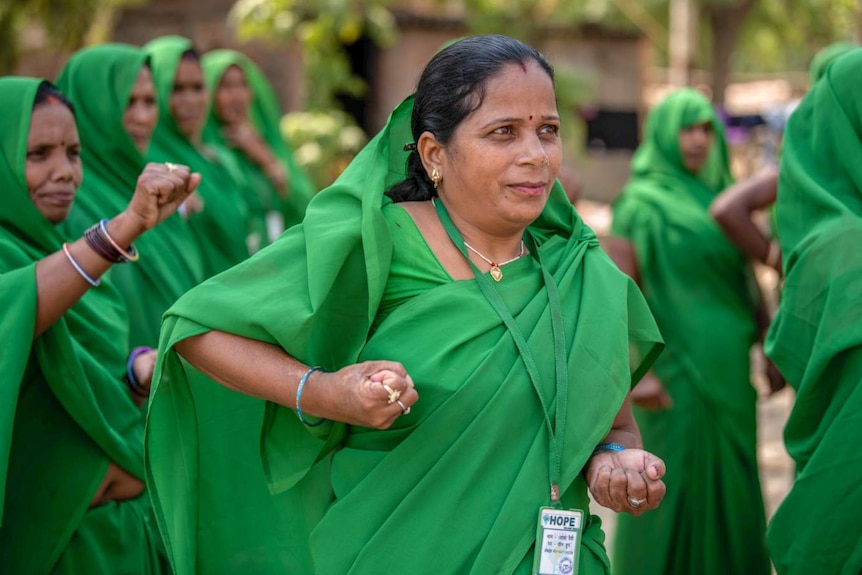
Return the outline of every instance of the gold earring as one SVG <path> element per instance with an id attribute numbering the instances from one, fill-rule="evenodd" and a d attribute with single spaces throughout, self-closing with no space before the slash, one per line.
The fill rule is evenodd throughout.
<path id="1" fill-rule="evenodd" d="M 431 178 L 435 190 L 438 189 L 439 182 L 441 181 L 441 177 L 439 172 L 437 168 L 435 166 L 432 170 L 431 174 Z"/>

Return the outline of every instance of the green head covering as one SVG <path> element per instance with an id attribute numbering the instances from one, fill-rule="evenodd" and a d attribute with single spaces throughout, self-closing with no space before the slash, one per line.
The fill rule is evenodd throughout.
<path id="1" fill-rule="evenodd" d="M 703 193 L 710 197 L 732 183 L 729 167 L 729 158 L 724 128 L 709 101 L 698 91 L 686 88 L 673 92 L 650 112 L 646 122 L 644 138 L 632 161 L 632 180 L 646 178 L 655 181 L 662 181 L 674 188 L 678 182 L 687 188 L 697 188 Z M 679 145 L 679 134 L 681 130 L 708 121 L 713 127 L 714 141 L 705 164 L 695 176 L 685 168 Z"/>
<path id="2" fill-rule="evenodd" d="M 849 42 L 837 42 L 825 47 L 817 52 L 810 65 L 810 81 L 811 85 L 815 84 L 818 80 L 822 78 L 831 64 L 839 57 L 857 48 L 857 44 Z"/>
<path id="3" fill-rule="evenodd" d="M 33 340 L 37 305 L 36 262 L 60 250 L 65 236 L 45 219 L 30 200 L 25 178 L 26 152 L 34 99 L 42 79 L 0 77 L 0 182 L 3 208 L 0 212 L 0 309 L 0 330 L 4 336 L 4 352 L 0 357 L 0 505 L 5 501 L 0 532 L 0 563 L 11 572 L 50 572 L 80 522 L 111 460 L 138 478 L 143 478 L 143 420 L 124 383 L 127 331 L 120 295 L 106 282 L 90 290 L 42 335 Z"/>
<path id="4" fill-rule="evenodd" d="M 289 181 L 289 194 L 286 200 L 281 200 L 270 182 L 258 166 L 249 160 L 240 152 L 236 151 L 238 161 L 249 178 L 253 179 L 266 209 L 279 209 L 284 215 L 286 228 L 302 220 L 307 204 L 316 191 L 315 186 L 295 160 L 289 144 L 281 132 L 282 111 L 275 93 L 268 81 L 256 64 L 241 53 L 231 50 L 216 50 L 203 55 L 202 62 L 208 87 L 214 97 L 223 76 L 230 66 L 237 66 L 244 72 L 252 97 L 249 118 L 252 124 L 287 170 Z M 221 132 L 222 123 L 213 106 L 204 134 L 205 141 L 229 147 Z"/>
<path id="5" fill-rule="evenodd" d="M 766 351 L 796 392 L 796 400 L 785 430 L 785 444 L 797 467 L 794 486 L 776 513 L 767 533 L 774 562 L 780 573 L 856 573 L 862 571 L 862 542 L 857 511 L 862 505 L 862 461 L 847 440 L 858 436 L 862 399 L 862 328 L 859 314 L 862 285 L 862 89 L 862 49 L 856 49 L 835 60 L 790 117 L 785 134 L 777 198 L 777 215 L 785 274 L 780 306 L 767 338 Z"/>
<path id="6" fill-rule="evenodd" d="M 122 124 L 122 118 L 138 75 L 147 61 L 147 55 L 139 48 L 121 44 L 105 44 L 81 50 L 72 56 L 58 78 L 58 86 L 76 106 L 83 153 L 82 157 L 86 176 L 66 225 L 69 236 L 76 237 L 100 219 L 113 217 L 126 208 L 135 190 L 138 177 L 145 167 L 145 160 Z M 108 274 L 126 297 L 130 321 L 132 342 L 136 345 L 156 346 L 161 314 L 183 293 L 203 279 L 204 271 L 198 246 L 187 223 L 176 213 L 138 239 L 136 245 L 141 254 L 140 260 L 133 264 L 113 267 Z"/>
<path id="7" fill-rule="evenodd" d="M 247 205 L 241 187 L 248 184 L 236 180 L 231 173 L 220 161 L 220 155 L 191 140 L 180 131 L 171 112 L 170 99 L 178 66 L 184 53 L 193 49 L 192 41 L 178 36 L 165 36 L 149 42 L 143 49 L 149 56 L 160 109 L 159 122 L 154 133 L 147 156 L 151 160 L 157 162 L 172 162 L 186 165 L 203 176 L 197 191 L 204 203 L 204 212 L 190 216 L 189 223 L 199 244 L 199 250 L 205 264 L 205 276 L 214 275 L 247 258 L 249 254 L 246 239 L 250 224 Z"/>

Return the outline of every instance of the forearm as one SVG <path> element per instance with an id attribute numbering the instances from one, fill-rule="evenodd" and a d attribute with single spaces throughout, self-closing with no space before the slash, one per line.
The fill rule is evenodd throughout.
<path id="1" fill-rule="evenodd" d="M 82 274 L 97 282 L 113 263 L 97 254 L 82 237 L 76 241 L 67 245 L 68 255 L 62 249 L 39 261 L 36 265 L 36 278 L 38 299 L 34 339 L 42 334 L 73 306 L 93 286 Z M 112 238 L 121 246 L 127 246 L 143 232 L 122 213 L 106 224 Z"/>
<path id="2" fill-rule="evenodd" d="M 628 393 L 620 409 L 617 414 L 610 430 L 601 443 L 615 443 L 623 446 L 629 449 L 642 449 L 643 445 L 641 435 L 632 411 L 631 404 L 631 394 Z"/>

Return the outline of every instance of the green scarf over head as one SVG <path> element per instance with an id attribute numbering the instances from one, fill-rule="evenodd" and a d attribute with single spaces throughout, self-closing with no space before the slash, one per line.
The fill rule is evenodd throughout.
<path id="1" fill-rule="evenodd" d="M 824 76 L 829 66 L 839 57 L 859 47 L 857 44 L 849 42 L 835 42 L 817 52 L 810 65 L 809 71 L 810 75 L 810 82 L 812 86 L 820 79 Z"/>
<path id="2" fill-rule="evenodd" d="M 178 36 L 165 36 L 149 42 L 143 49 L 149 55 L 160 111 L 159 122 L 153 136 L 147 156 L 152 162 L 171 162 L 189 166 L 192 171 L 201 173 L 202 179 L 197 191 L 204 203 L 204 211 L 189 216 L 189 223 L 200 245 L 200 252 L 205 264 L 207 276 L 214 275 L 247 258 L 249 254 L 246 238 L 249 230 L 248 209 L 241 187 L 247 183 L 235 180 L 232 174 L 221 162 L 216 153 L 199 142 L 193 142 L 180 131 L 171 113 L 170 99 L 179 62 L 185 52 L 194 48 L 191 40 Z"/>
<path id="3" fill-rule="evenodd" d="M 850 442 L 859 435 L 862 406 L 862 330 L 859 314 L 862 285 L 862 148 L 862 49 L 857 49 L 834 61 L 791 116 L 785 134 L 778 191 L 777 213 L 785 276 L 780 307 L 767 337 L 766 351 L 796 392 L 796 400 L 784 433 L 786 448 L 798 466 L 795 483 L 774 516 L 767 535 L 776 569 L 781 575 L 812 572 L 850 574 L 862 572 L 862 522 L 857 511 L 862 505 L 862 459 Z"/>
<path id="4" fill-rule="evenodd" d="M 709 574 L 729 573 L 768 574 L 769 567 L 765 544 L 765 517 L 757 473 L 755 413 L 756 393 L 750 381 L 749 351 L 757 336 L 750 275 L 746 259 L 726 238 L 708 211 L 712 199 L 731 182 L 724 130 L 707 98 L 691 88 L 674 92 L 648 114 L 643 142 L 633 158 L 632 177 L 613 207 L 612 233 L 629 239 L 634 245 L 644 293 L 668 347 L 653 369 L 675 404 L 670 410 L 635 410 L 646 447 L 664 459 L 668 467 L 667 494 L 659 509 L 638 517 L 620 514 L 613 561 L 615 574 Z M 703 121 L 711 123 L 714 140 L 705 165 L 696 175 L 685 168 L 679 146 L 680 130 Z"/>
<path id="5" fill-rule="evenodd" d="M 148 57 L 141 49 L 123 44 L 105 44 L 80 50 L 70 58 L 57 80 L 58 86 L 75 105 L 82 146 L 82 158 L 86 176 L 66 225 L 69 235 L 75 238 L 103 218 L 111 218 L 126 208 L 135 190 L 137 180 L 146 163 L 123 126 L 122 120 L 135 80 Z M 182 294 L 203 279 L 204 271 L 197 243 L 188 225 L 177 213 L 137 239 L 136 245 L 141 255 L 139 262 L 111 268 L 109 275 L 125 297 L 129 315 L 131 345 L 157 345 L 161 314 Z"/>
<path id="6" fill-rule="evenodd" d="M 106 282 L 93 288 L 38 338 L 33 339 L 37 306 L 36 262 L 60 250 L 65 238 L 31 203 L 25 177 L 27 143 L 35 94 L 43 80 L 9 77 L 0 79 L 0 191 L 3 206 L 0 217 L 0 329 L 4 337 L 4 350 L 0 357 L 0 495 L 3 506 L 0 533 L 0 563 L 8 573 L 47 573 L 53 570 L 85 516 L 90 502 L 112 461 L 138 478 L 143 478 L 143 419 L 123 379 L 128 351 L 126 321 L 121 296 Z"/>
<path id="7" fill-rule="evenodd" d="M 210 52 L 204 55 L 202 61 L 207 83 L 213 98 L 224 74 L 230 66 L 237 66 L 244 72 L 247 84 L 252 94 L 252 101 L 249 111 L 249 120 L 287 170 L 289 192 L 286 199 L 280 198 L 278 192 L 261 169 L 238 150 L 233 150 L 237 161 L 257 192 L 258 211 L 278 210 L 283 214 L 285 229 L 303 220 L 307 204 L 316 192 L 315 185 L 295 160 L 289 144 L 280 129 L 283 114 L 276 95 L 270 84 L 257 65 L 240 52 L 224 49 Z M 204 134 L 204 141 L 231 149 L 221 132 L 222 122 L 217 116 L 213 105 Z"/>
<path id="8" fill-rule="evenodd" d="M 306 218 L 254 257 L 185 295 L 166 316 L 148 429 L 148 482 L 177 574 L 209 571 L 199 566 L 211 550 L 227 543 L 206 538 L 207 528 L 196 521 L 200 510 L 220 504 L 199 496 L 206 457 L 199 455 L 205 440 L 196 422 L 190 371 L 171 347 L 180 340 L 216 329 L 275 344 L 304 363 L 334 370 L 374 355 L 403 362 L 409 371 L 431 369 L 454 385 L 479 379 L 485 383 L 456 393 L 458 400 L 436 410 L 419 405 L 384 433 L 329 423 L 317 428 L 304 428 L 290 407 L 268 404 L 260 446 L 267 480 L 273 492 L 294 496 L 290 526 L 243 518 L 261 541 L 277 540 L 283 549 L 283 534 L 289 530 L 304 554 L 265 572 L 310 573 L 309 535 L 314 527 L 312 549 L 315 573 L 529 573 L 539 507 L 548 501 L 548 441 L 541 409 L 510 336 L 473 281 L 447 282 L 395 310 L 375 327 L 396 248 L 384 209 L 397 209 L 383 192 L 405 176 L 412 104 L 411 97 L 394 111 L 385 129 L 370 142 L 334 184 L 311 200 Z M 595 444 L 604 437 L 631 384 L 653 361 L 661 339 L 636 288 L 606 257 L 557 184 L 541 217 L 529 228 L 550 268 L 561 278 L 566 354 L 572 386 L 561 486 L 566 503 L 587 506 L 586 488 L 580 472 Z M 529 319 L 528 344 L 541 351 L 542 369 L 553 371 L 554 361 L 546 361 L 550 315 L 537 263 L 530 256 L 517 263 L 527 270 Z M 598 520 L 592 519 L 585 535 L 581 574 L 607 573 Z M 442 333 L 459 332 L 446 323 L 483 324 L 484 339 L 461 346 L 459 336 L 434 341 Z M 508 478 L 482 475 L 492 490 L 472 484 L 467 471 L 477 462 L 497 468 L 503 460 Z M 496 406 L 474 417 L 490 401 L 472 394 L 492 394 L 526 424 L 523 428 Z M 478 447 L 490 437 L 515 440 L 504 456 Z M 395 529 L 409 543 L 410 552 L 394 553 L 387 544 Z M 468 533 L 464 538 L 441 534 L 454 518 Z M 329 507 L 331 484 L 353 495 Z M 244 504 L 233 499 L 229 509 L 220 503 L 222 513 L 241 517 Z M 456 295 L 460 311 L 440 317 L 450 295 Z M 333 457 L 340 467 L 328 469 L 333 447 L 344 441 Z M 420 311 L 423 317 L 401 321 L 392 318 Z M 488 357 L 489 365 L 476 368 L 468 363 Z M 461 354 L 455 363 L 444 359 L 450 353 Z M 431 332 L 418 339 L 411 329 Z M 434 405 L 429 391 L 423 405 Z M 428 390 L 417 380 L 420 396 Z"/>

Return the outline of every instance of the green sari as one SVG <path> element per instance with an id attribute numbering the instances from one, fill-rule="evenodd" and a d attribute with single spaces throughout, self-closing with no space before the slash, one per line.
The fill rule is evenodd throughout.
<path id="1" fill-rule="evenodd" d="M 221 162 L 217 154 L 200 143 L 195 143 L 181 133 L 171 114 L 170 98 L 178 65 L 183 53 L 193 48 L 190 40 L 176 36 L 166 36 L 153 40 L 143 47 L 150 58 L 160 111 L 160 121 L 154 133 L 147 156 L 153 162 L 172 162 L 186 165 L 203 176 L 197 191 L 204 203 L 204 211 L 190 215 L 188 222 L 198 242 L 207 277 L 214 275 L 248 258 L 249 254 L 246 238 L 249 230 L 248 208 L 241 187 L 246 184 L 235 179 L 233 175 Z"/>
<path id="2" fill-rule="evenodd" d="M 667 462 L 667 495 L 658 509 L 639 517 L 620 514 L 613 557 L 615 574 L 664 575 L 770 573 L 765 543 L 765 517 L 756 459 L 756 392 L 751 383 L 749 351 L 757 336 L 749 269 L 743 255 L 727 240 L 707 210 L 714 196 L 731 183 L 723 128 L 707 99 L 692 89 L 676 91 L 649 114 L 643 142 L 632 160 L 632 178 L 615 204 L 612 233 L 633 241 L 642 280 L 642 289 L 668 346 L 653 370 L 675 403 L 670 410 L 634 410 L 645 445 Z M 706 121 L 711 122 L 715 139 L 705 166 L 696 176 L 685 170 L 678 142 L 680 129 Z"/>
<path id="3" fill-rule="evenodd" d="M 81 50 L 71 57 L 57 80 L 58 87 L 75 105 L 82 146 L 82 158 L 86 174 L 69 218 L 64 226 L 70 237 L 78 237 L 90 226 L 102 219 L 112 217 L 125 209 L 134 192 L 138 176 L 144 169 L 145 161 L 123 126 L 121 120 L 137 75 L 148 58 L 141 49 L 121 44 L 105 44 Z M 124 266 L 114 266 L 107 274 L 124 295 L 129 317 L 131 346 L 145 345 L 155 347 L 158 341 L 160 322 L 163 313 L 177 298 L 204 278 L 204 268 L 197 243 L 187 222 L 174 213 L 158 226 L 140 237 L 135 244 L 141 255 L 139 262 Z"/>
<path id="4" fill-rule="evenodd" d="M 223 49 L 204 54 L 202 62 L 208 87 L 214 98 L 222 77 L 230 66 L 237 66 L 244 72 L 249 89 L 252 94 L 252 102 L 249 111 L 249 120 L 287 171 L 289 192 L 286 198 L 282 198 L 263 170 L 240 151 L 230 147 L 221 132 L 222 123 L 216 114 L 213 106 L 203 135 L 204 141 L 230 151 L 245 176 L 253 188 L 253 192 L 248 199 L 263 245 L 267 245 L 266 222 L 267 212 L 276 211 L 282 214 L 285 230 L 302 221 L 309 201 L 316 192 L 314 184 L 295 160 L 289 144 L 281 132 L 282 112 L 276 95 L 268 81 L 256 64 L 239 52 Z"/>
<path id="5" fill-rule="evenodd" d="M 412 98 L 395 110 L 386 128 L 361 152 L 335 184 L 312 200 L 306 219 L 253 258 L 188 293 L 166 316 L 147 435 L 148 479 L 174 568 L 180 574 L 198 572 L 209 551 L 230 542 L 207 539 L 207 528 L 196 520 L 199 511 L 218 503 L 198 496 L 206 458 L 201 456 L 191 395 L 196 393 L 186 376 L 189 370 L 171 347 L 181 340 L 216 328 L 277 345 L 301 361 L 331 370 L 371 358 L 401 361 L 416 382 L 421 400 L 388 430 L 378 431 L 329 422 L 318 428 L 304 428 L 291 408 L 268 403 L 260 445 L 266 479 L 274 493 L 292 494 L 306 505 L 283 509 L 288 524 L 268 524 L 246 515 L 241 501 L 220 508 L 258 536 L 283 545 L 284 532 L 311 554 L 273 565 L 270 572 L 334 574 L 395 573 L 530 573 L 538 508 L 549 503 L 549 440 L 542 409 L 510 333 L 481 293 L 476 280 L 451 281 L 407 216 L 382 193 L 405 175 Z M 632 383 L 649 367 L 660 347 L 660 337 L 638 289 L 608 259 L 557 185 L 544 212 L 528 230 L 562 298 L 565 351 L 559 357 L 569 376 L 567 422 L 562 459 L 561 497 L 565 506 L 588 509 L 587 489 L 581 472 L 595 445 L 606 435 Z M 556 398 L 548 296 L 537 260 L 527 257 L 510 265 L 498 289 L 533 351 L 543 380 L 542 396 L 553 417 Z M 592 517 L 586 526 L 580 556 L 582 575 L 610 572 L 599 521 Z"/>
<path id="6" fill-rule="evenodd" d="M 858 49 L 835 61 L 790 118 L 785 136 L 778 192 L 777 213 L 786 276 L 780 306 L 767 338 L 766 352 L 796 392 L 796 400 L 784 432 L 785 446 L 797 465 L 796 481 L 769 524 L 768 541 L 774 564 L 781 575 L 804 573 L 855 574 L 862 572 L 862 522 L 857 511 L 862 505 L 862 463 L 852 442 L 859 435 L 862 398 L 862 324 L 859 320 L 859 303 L 862 293 L 862 260 L 859 248 L 862 236 L 862 175 L 859 159 L 862 148 L 861 92 L 858 80 L 862 71 L 862 50 Z"/>
<path id="7" fill-rule="evenodd" d="M 127 323 L 120 294 L 107 282 L 93 288 L 38 338 L 33 339 L 37 306 L 36 262 L 60 249 L 65 238 L 32 204 L 25 181 L 26 147 L 35 93 L 42 80 L 10 77 L 0 79 L 0 187 L 4 207 L 0 212 L 0 326 L 6 347 L 0 357 L 0 487 L 2 522 L 0 529 L 0 564 L 7 573 L 74 573 L 137 574 L 162 572 L 162 561 L 157 553 L 158 539 L 146 495 L 89 509 L 89 504 L 112 462 L 143 480 L 143 416 L 133 402 L 123 379 L 127 354 Z"/>

